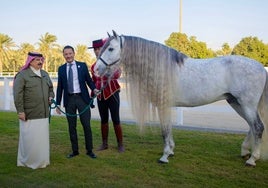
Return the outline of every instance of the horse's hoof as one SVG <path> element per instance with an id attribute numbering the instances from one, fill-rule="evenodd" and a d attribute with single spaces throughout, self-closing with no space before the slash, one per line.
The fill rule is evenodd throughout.
<path id="1" fill-rule="evenodd" d="M 254 167 L 256 166 L 256 164 L 254 160 L 250 158 L 250 159 L 247 160 L 245 164 L 245 166 Z"/>
<path id="2" fill-rule="evenodd" d="M 168 164 L 168 162 L 163 162 L 165 161 L 158 160 L 158 163 L 163 164 Z"/>
<path id="3" fill-rule="evenodd" d="M 245 166 L 248 167 L 254 167 L 252 168 L 256 167 L 256 164 L 254 165 L 247 163 L 245 163 Z"/>
<path id="4" fill-rule="evenodd" d="M 160 164 L 161 163 L 168 163 L 169 162 L 168 158 L 169 157 L 165 155 L 163 156 L 159 159 Z"/>

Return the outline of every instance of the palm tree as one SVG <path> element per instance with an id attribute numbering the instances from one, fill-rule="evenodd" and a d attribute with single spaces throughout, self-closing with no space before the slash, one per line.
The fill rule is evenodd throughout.
<path id="1" fill-rule="evenodd" d="M 46 35 L 40 36 L 42 37 L 38 40 L 41 41 L 37 44 L 39 44 L 39 49 L 41 53 L 45 56 L 46 60 L 45 66 L 45 70 L 48 71 L 48 67 L 50 66 L 51 60 L 51 49 L 55 47 L 59 47 L 60 46 L 56 44 L 57 38 L 55 35 L 49 34 L 48 32 L 46 33 L 44 34 Z"/>
<path id="2" fill-rule="evenodd" d="M 29 52 L 31 52 L 35 51 L 35 48 L 32 44 L 28 43 L 22 43 L 20 46 L 20 52 L 24 55 L 25 55 Z"/>
<path id="3" fill-rule="evenodd" d="M 90 53 L 89 54 L 88 49 L 86 45 L 84 45 L 78 44 L 75 49 L 76 49 L 76 54 L 75 58 L 80 61 L 86 62 L 88 64 L 86 65 L 91 65 L 94 61 L 94 59 Z"/>
<path id="4" fill-rule="evenodd" d="M 8 35 L 2 34 L 0 32 L 0 74 L 4 73 L 3 72 L 3 65 L 6 66 L 8 65 L 8 61 L 9 53 L 12 47 L 15 47 L 15 42 L 14 44 L 12 37 L 11 39 Z"/>
<path id="5" fill-rule="evenodd" d="M 7 68 L 8 72 L 9 72 L 13 71 L 13 75 L 17 74 L 15 73 L 18 72 L 21 66 L 20 64 L 22 64 L 21 62 L 23 61 L 22 58 L 20 51 L 21 50 L 11 50 L 9 54 L 9 66 Z"/>
<path id="6" fill-rule="evenodd" d="M 17 51 L 19 57 L 16 62 L 17 62 L 17 65 L 16 70 L 19 70 L 24 64 L 27 57 L 28 52 L 32 52 L 35 51 L 35 47 L 32 44 L 28 43 L 22 43 L 19 47 L 18 53 Z"/>
<path id="7" fill-rule="evenodd" d="M 60 65 L 61 64 L 65 61 L 62 54 L 62 47 L 58 48 L 53 48 L 51 51 L 51 56 L 50 58 L 52 66 L 50 67 L 53 72 L 57 72 L 57 70 Z"/>

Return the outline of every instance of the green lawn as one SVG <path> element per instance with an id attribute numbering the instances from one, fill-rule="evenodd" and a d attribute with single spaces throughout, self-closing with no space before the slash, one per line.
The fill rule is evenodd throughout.
<path id="1" fill-rule="evenodd" d="M 156 163 L 162 154 L 163 144 L 160 130 L 157 126 L 147 127 L 143 133 L 139 133 L 139 126 L 123 124 L 124 138 L 126 152 L 120 155 L 117 151 L 115 137 L 112 126 L 110 126 L 109 145 L 109 149 L 101 152 L 96 152 L 98 159 L 91 159 L 85 155 L 83 131 L 81 124 L 78 124 L 79 137 L 80 155 L 72 159 L 68 159 L 64 156 L 71 152 L 66 119 L 63 117 L 52 117 L 50 129 L 51 163 L 47 168 L 34 170 L 28 168 L 16 166 L 18 135 L 18 120 L 16 114 L 12 112 L 0 112 L 0 187 L 42 187 L 46 188 L 57 187 L 142 187 L 184 187 L 235 187 L 246 187 L 250 188 L 255 187 L 268 187 L 268 161 L 258 161 L 255 168 L 244 166 L 245 161 L 240 156 L 240 146 L 245 135 L 243 134 L 229 134 L 181 130 L 177 129 L 173 129 L 174 138 L 176 145 L 174 157 L 169 158 L 169 164 L 162 164 Z M 92 128 L 95 149 L 99 146 L 101 139 L 99 121 L 92 121 Z"/>

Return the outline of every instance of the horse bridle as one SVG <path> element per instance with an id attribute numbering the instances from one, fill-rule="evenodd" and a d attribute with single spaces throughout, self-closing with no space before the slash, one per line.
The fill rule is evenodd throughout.
<path id="1" fill-rule="evenodd" d="M 106 67 L 106 69 L 109 69 L 109 67 L 115 64 L 120 61 L 120 57 L 119 59 L 115 61 L 110 64 L 109 64 L 103 59 L 102 58 L 100 54 L 100 57 L 97 59 L 101 60 L 101 61 Z M 120 40 L 120 49 L 122 49 L 122 44 L 123 46 L 121 36 L 118 36 Z"/>

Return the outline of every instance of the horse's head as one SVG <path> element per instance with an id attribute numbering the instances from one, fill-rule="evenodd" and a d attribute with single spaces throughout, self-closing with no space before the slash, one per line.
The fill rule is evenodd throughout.
<path id="1" fill-rule="evenodd" d="M 110 36 L 109 37 L 103 46 L 99 55 L 97 59 L 96 66 L 95 64 L 94 71 L 95 73 L 100 76 L 108 76 L 112 74 L 118 66 L 118 65 L 120 61 L 120 56 L 124 40 L 123 36 L 120 36 L 116 34 L 117 33 L 113 31 L 113 36 L 108 35 Z"/>

